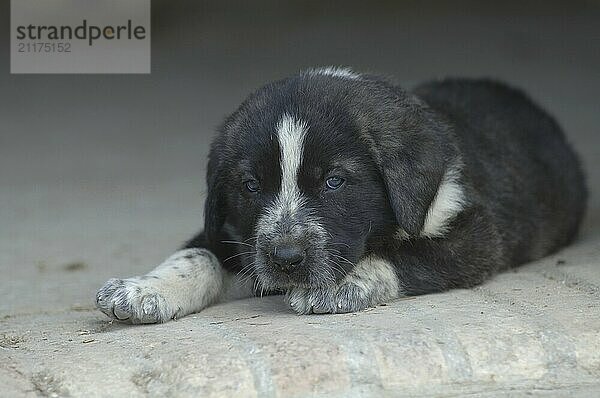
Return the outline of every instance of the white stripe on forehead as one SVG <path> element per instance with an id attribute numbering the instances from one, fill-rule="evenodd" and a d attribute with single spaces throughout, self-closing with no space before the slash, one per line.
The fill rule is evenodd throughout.
<path id="1" fill-rule="evenodd" d="M 300 194 L 297 182 L 298 171 L 302 161 L 304 140 L 308 127 L 307 123 L 293 117 L 288 114 L 284 114 L 277 124 L 277 133 L 280 149 L 280 164 L 282 173 L 281 188 L 279 199 L 283 204 L 289 206 L 292 211 L 298 206 L 300 199 Z"/>

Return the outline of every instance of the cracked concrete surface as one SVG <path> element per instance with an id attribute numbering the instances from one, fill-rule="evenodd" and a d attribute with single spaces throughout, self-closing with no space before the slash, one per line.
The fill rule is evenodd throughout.
<path id="1" fill-rule="evenodd" d="M 461 2 L 470 14 L 445 7 L 421 12 L 412 5 L 390 5 L 378 11 L 352 3 L 345 9 L 304 9 L 296 3 L 291 12 L 271 3 L 261 12 L 243 8 L 237 15 L 216 6 L 183 10 L 198 24 L 178 24 L 179 13 L 154 1 L 153 72 L 150 76 L 10 76 L 6 58 L 0 64 L 0 397 L 33 396 L 395 396 L 596 396 L 600 395 L 600 193 L 598 93 L 600 89 L 599 6 L 583 1 L 567 11 L 553 2 L 539 15 L 523 4 L 492 11 L 477 8 L 476 2 Z M 112 322 L 93 308 L 93 295 L 107 278 L 146 273 L 201 227 L 206 156 L 213 128 L 252 88 L 305 67 L 336 63 L 394 75 L 406 86 L 441 75 L 494 76 L 522 87 L 557 117 L 586 164 L 591 195 L 589 209 L 580 238 L 572 246 L 552 256 L 498 276 L 480 287 L 395 301 L 357 314 L 297 316 L 285 307 L 281 297 L 254 298 L 219 305 L 166 325 L 127 326 Z"/>

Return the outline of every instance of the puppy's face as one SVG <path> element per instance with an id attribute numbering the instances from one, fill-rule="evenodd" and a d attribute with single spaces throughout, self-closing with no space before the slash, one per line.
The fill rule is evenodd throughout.
<path id="1" fill-rule="evenodd" d="M 236 215 L 232 223 L 245 239 L 255 245 L 254 269 L 263 285 L 278 288 L 293 286 L 320 286 L 334 283 L 352 268 L 364 251 L 366 240 L 374 230 L 381 230 L 386 220 L 393 220 L 385 195 L 385 189 L 378 172 L 365 148 L 360 145 L 351 122 L 341 115 L 324 123 L 320 115 L 298 114 L 284 111 L 271 113 L 260 127 L 243 130 L 244 142 L 236 157 L 237 166 L 232 170 L 231 184 L 227 190 L 228 206 Z"/>
<path id="2" fill-rule="evenodd" d="M 369 143 L 370 130 L 382 132 L 388 122 L 385 114 L 377 115 L 376 107 L 380 101 L 394 101 L 394 95 L 383 95 L 370 86 L 354 76 L 333 76 L 329 74 L 305 74 L 265 86 L 248 98 L 226 122 L 212 148 L 208 171 L 209 189 L 206 211 L 206 230 L 209 235 L 224 224 L 232 228 L 236 239 L 252 246 L 249 255 L 241 255 L 242 265 L 251 266 L 262 285 L 267 288 L 310 287 L 324 287 L 334 284 L 351 270 L 369 247 L 369 242 L 392 235 L 398 226 L 395 210 L 389 200 L 390 187 L 373 152 L 383 153 Z M 361 102 L 358 96 L 371 94 L 372 104 Z"/>

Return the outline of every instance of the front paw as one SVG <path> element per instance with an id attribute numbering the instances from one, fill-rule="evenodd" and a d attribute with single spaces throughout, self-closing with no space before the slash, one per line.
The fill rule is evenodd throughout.
<path id="1" fill-rule="evenodd" d="M 348 282 L 340 285 L 336 291 L 335 300 L 335 313 L 345 313 L 361 311 L 378 304 L 372 294 L 352 282 Z"/>
<path id="2" fill-rule="evenodd" d="M 165 322 L 175 317 L 176 313 L 168 304 L 162 295 L 155 290 L 145 279 L 139 278 L 130 278 L 128 279 L 111 279 L 97 292 L 96 299 L 96 304 L 97 308 L 110 317 L 125 322 L 134 324 L 147 323 L 156 323 Z"/>
<path id="3" fill-rule="evenodd" d="M 285 295 L 285 301 L 297 314 L 327 313 L 331 312 L 331 305 L 333 302 L 333 291 L 326 289 L 311 289 L 295 287 L 288 290 Z"/>
<path id="4" fill-rule="evenodd" d="M 357 285 L 353 283 L 345 283 L 331 288 L 312 289 L 300 288 L 292 288 L 287 291 L 285 296 L 285 300 L 294 311 L 299 314 L 349 313 L 363 310 L 373 304 L 366 293 Z"/>

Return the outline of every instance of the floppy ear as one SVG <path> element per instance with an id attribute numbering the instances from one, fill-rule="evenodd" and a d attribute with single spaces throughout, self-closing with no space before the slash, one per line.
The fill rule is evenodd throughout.
<path id="1" fill-rule="evenodd" d="M 219 155 L 219 142 L 215 141 L 211 148 L 207 170 L 207 197 L 205 202 L 204 217 L 204 230 L 207 242 L 212 247 L 219 245 L 219 237 L 226 218 L 226 214 L 222 176 L 222 167 Z"/>
<path id="2" fill-rule="evenodd" d="M 420 105 L 413 104 L 400 110 L 394 119 L 388 120 L 378 129 L 373 130 L 367 134 L 369 147 L 382 176 L 387 191 L 388 199 L 398 224 L 409 236 L 416 237 L 420 235 L 425 224 L 428 211 L 435 198 L 450 160 L 455 154 L 455 150 L 448 135 L 451 134 L 449 126 L 434 115 L 432 111 Z"/>

